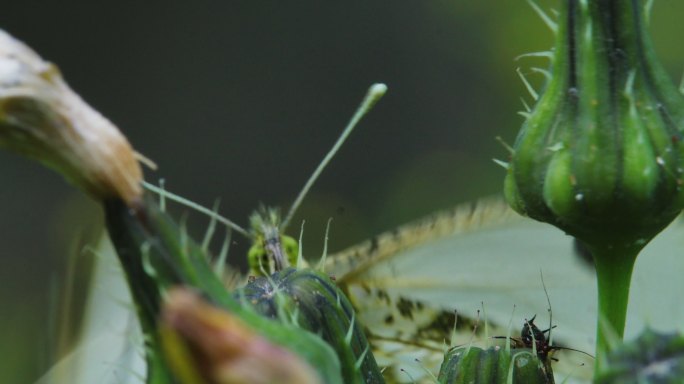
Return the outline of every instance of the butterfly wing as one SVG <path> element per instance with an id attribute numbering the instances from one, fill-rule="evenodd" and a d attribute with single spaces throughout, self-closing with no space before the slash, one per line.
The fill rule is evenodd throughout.
<path id="1" fill-rule="evenodd" d="M 540 277 L 540 269 L 553 306 L 554 340 L 566 346 L 593 353 L 594 349 L 597 306 L 595 277 L 592 268 L 578 258 L 571 238 L 552 226 L 518 216 L 501 199 L 488 199 L 431 216 L 421 221 L 378 236 L 360 245 L 331 256 L 327 263 L 327 269 L 347 292 L 359 311 L 359 318 L 369 329 L 379 357 L 389 353 L 393 356 L 416 349 L 416 339 L 426 344 L 438 345 L 449 338 L 449 328 L 433 326 L 440 317 L 457 310 L 459 314 L 472 317 L 484 306 L 488 322 L 504 328 L 513 320 L 512 336 L 517 334 L 524 319 L 539 313 L 539 324 L 544 324 L 547 308 L 546 299 Z M 660 277 L 665 269 L 672 275 L 681 270 L 661 267 L 672 263 L 684 239 L 681 222 L 677 222 L 645 250 L 635 271 L 633 293 L 628 334 L 638 332 L 646 320 L 650 325 L 672 329 L 682 317 L 682 307 L 671 293 L 665 301 L 661 294 L 671 292 L 673 283 L 679 285 L 674 292 L 681 292 L 684 284 L 673 276 L 664 282 Z M 421 365 L 434 370 L 441 358 L 441 350 L 436 357 L 422 357 Z M 575 372 L 574 376 L 590 375 L 591 369 L 584 369 L 587 373 Z M 425 328 L 435 331 L 430 338 L 425 337 Z"/>
<path id="2" fill-rule="evenodd" d="M 84 312 L 84 321 L 79 343 L 74 349 L 52 367 L 36 384 L 55 384 L 60 383 L 83 384 L 141 384 L 145 383 L 146 367 L 143 348 L 143 336 L 140 328 L 124 274 L 119 264 L 114 250 L 107 237 L 103 236 L 96 250 L 97 258 L 92 283 Z"/>

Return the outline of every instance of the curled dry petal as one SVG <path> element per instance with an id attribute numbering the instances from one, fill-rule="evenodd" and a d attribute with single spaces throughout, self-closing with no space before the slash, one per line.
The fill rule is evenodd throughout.
<path id="1" fill-rule="evenodd" d="M 69 180 L 95 197 L 101 199 L 113 197 L 121 198 L 130 205 L 138 200 L 142 193 L 142 172 L 134 151 L 128 141 L 114 125 L 80 98 L 65 82 L 56 66 L 43 60 L 28 47 L 0 29 L 0 145 L 30 158 L 35 159 L 60 172 Z"/>

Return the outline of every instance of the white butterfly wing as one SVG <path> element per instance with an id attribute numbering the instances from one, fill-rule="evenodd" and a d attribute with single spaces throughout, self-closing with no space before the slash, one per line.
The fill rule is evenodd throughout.
<path id="1" fill-rule="evenodd" d="M 83 329 L 79 345 L 70 353 L 56 364 L 34 384 L 143 384 L 146 372 L 146 364 L 144 359 L 142 335 L 125 278 L 108 238 L 103 237 L 96 251 L 98 257 L 84 316 Z"/>
<path id="2" fill-rule="evenodd" d="M 337 278 L 359 310 L 359 318 L 375 335 L 371 337 L 380 358 L 391 350 L 393 355 L 400 353 L 396 340 L 405 340 L 405 349 L 413 351 L 417 340 L 426 341 L 426 337 L 414 335 L 431 326 L 431 321 L 441 309 L 472 317 L 484 306 L 488 322 L 504 327 L 513 319 L 513 336 L 518 333 L 524 320 L 538 314 L 537 323 L 541 328 L 548 321 L 546 300 L 539 276 L 542 270 L 553 308 L 554 339 L 569 347 L 593 353 L 594 349 L 597 308 L 595 274 L 575 253 L 573 239 L 552 226 L 521 217 L 512 211 L 500 199 L 481 201 L 475 205 L 461 206 L 452 211 L 434 215 L 422 221 L 382 235 L 330 258 L 327 271 Z M 637 334 L 643 327 L 644 321 L 663 329 L 674 329 L 682 315 L 682 306 L 673 292 L 682 292 L 684 283 L 674 275 L 684 267 L 682 259 L 677 268 L 668 269 L 678 252 L 684 240 L 682 225 L 675 223 L 642 254 L 635 272 L 627 335 Z M 435 370 L 441 357 L 439 352 L 436 357 L 422 357 L 421 365 Z M 590 376 L 591 369 L 585 369 L 574 376 Z M 397 317 L 403 318 L 403 325 L 397 321 Z M 386 339 L 393 339 L 393 346 Z M 511 316 L 515 304 L 515 315 Z"/>

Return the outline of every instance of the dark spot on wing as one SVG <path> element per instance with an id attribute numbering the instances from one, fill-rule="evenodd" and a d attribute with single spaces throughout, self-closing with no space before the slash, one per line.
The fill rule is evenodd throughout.
<path id="1" fill-rule="evenodd" d="M 390 325 L 394 323 L 394 316 L 390 314 L 385 317 L 384 322 L 385 324 Z"/>
<path id="2" fill-rule="evenodd" d="M 376 297 L 380 300 L 381 300 L 385 301 L 388 305 L 391 304 L 391 299 L 389 295 L 386 291 L 381 289 L 377 289 L 376 292 Z"/>
<path id="3" fill-rule="evenodd" d="M 415 305 L 413 301 L 408 300 L 404 298 L 400 298 L 398 302 L 397 303 L 397 308 L 401 316 L 405 317 L 403 318 L 413 319 L 413 310 L 415 309 Z"/>
<path id="4" fill-rule="evenodd" d="M 367 285 L 365 283 L 361 283 L 360 286 L 368 296 L 371 292 L 371 288 Z"/>
<path id="5" fill-rule="evenodd" d="M 417 334 L 422 339 L 428 339 L 440 341 L 445 339 L 450 338 L 452 329 L 453 329 L 455 319 L 455 315 L 453 312 L 441 311 L 430 323 L 420 328 Z"/>
<path id="6" fill-rule="evenodd" d="M 379 237 L 375 236 L 369 241 L 371 241 L 370 246 L 368 253 L 374 253 L 378 250 L 379 246 L 378 238 Z"/>

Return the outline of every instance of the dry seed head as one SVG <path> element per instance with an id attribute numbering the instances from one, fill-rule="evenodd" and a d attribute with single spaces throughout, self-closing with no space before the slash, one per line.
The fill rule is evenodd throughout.
<path id="1" fill-rule="evenodd" d="M 0 146 L 37 160 L 57 170 L 73 183 L 97 198 L 102 199 L 114 197 L 122 198 L 129 206 L 138 201 L 142 193 L 142 172 L 135 153 L 128 141 L 114 125 L 80 98 L 65 82 L 56 66 L 43 60 L 28 47 L 0 29 Z"/>

